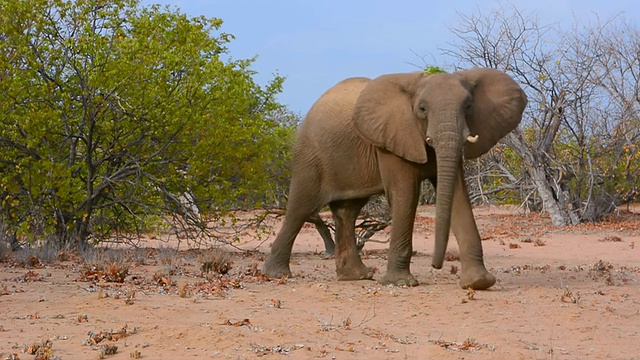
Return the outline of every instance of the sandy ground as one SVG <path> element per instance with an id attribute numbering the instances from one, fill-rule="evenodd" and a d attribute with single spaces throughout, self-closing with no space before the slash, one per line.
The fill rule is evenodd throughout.
<path id="1" fill-rule="evenodd" d="M 335 359 L 640 359 L 640 212 L 622 212 L 605 223 L 585 224 L 571 228 L 550 227 L 548 219 L 535 215 L 523 215 L 509 210 L 485 207 L 475 209 L 482 236 L 487 266 L 500 280 L 491 290 L 474 292 L 458 288 L 456 270 L 460 265 L 456 260 L 446 262 L 442 271 L 430 268 L 433 231 L 433 207 L 420 207 L 416 225 L 412 271 L 422 284 L 413 288 L 380 286 L 376 281 L 336 282 L 334 260 L 322 255 L 322 242 L 312 226 L 305 227 L 297 239 L 291 266 L 295 277 L 285 280 L 267 280 L 259 272 L 271 239 L 262 244 L 245 238 L 237 246 L 257 251 L 233 251 L 231 270 L 225 275 L 201 274 L 202 254 L 196 251 L 174 252 L 166 248 L 129 251 L 127 258 L 132 264 L 122 283 L 105 281 L 111 270 L 98 271 L 90 268 L 91 260 L 76 256 L 50 264 L 20 265 L 17 260 L 0 263 L 0 359 L 33 359 L 34 345 L 50 339 L 50 359 L 96 359 L 117 345 L 117 351 L 107 359 L 252 359 L 256 358 Z M 363 252 L 364 263 L 385 271 L 386 244 L 367 243 Z M 456 253 L 455 240 L 450 243 L 452 254 Z M 385 232 L 376 238 L 384 241 Z"/>

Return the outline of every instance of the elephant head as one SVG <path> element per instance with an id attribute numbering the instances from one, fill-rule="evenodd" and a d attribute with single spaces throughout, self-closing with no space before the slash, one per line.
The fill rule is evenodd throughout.
<path id="1" fill-rule="evenodd" d="M 450 230 L 452 202 L 456 178 L 462 158 L 475 158 L 485 153 L 503 137 L 518 125 L 527 102 L 525 94 L 512 78 L 499 70 L 478 68 L 454 73 L 428 75 L 421 72 L 383 75 L 371 81 L 360 95 L 357 101 L 354 116 L 355 127 L 360 134 L 374 144 L 406 160 L 417 163 L 428 163 L 426 144 L 435 150 L 437 166 L 436 215 L 436 236 L 432 267 L 442 268 Z"/>

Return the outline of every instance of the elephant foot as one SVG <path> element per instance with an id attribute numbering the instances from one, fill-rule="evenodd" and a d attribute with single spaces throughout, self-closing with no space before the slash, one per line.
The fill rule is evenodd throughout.
<path id="1" fill-rule="evenodd" d="M 373 268 L 368 267 L 361 263 L 353 266 L 342 266 L 336 270 L 338 280 L 341 281 L 366 280 L 372 280 L 374 272 Z"/>
<path id="2" fill-rule="evenodd" d="M 286 262 L 278 261 L 271 258 L 268 258 L 263 267 L 263 272 L 266 276 L 270 278 L 274 278 L 291 277 L 292 275 L 289 265 L 288 261 Z"/>
<path id="3" fill-rule="evenodd" d="M 390 284 L 398 286 L 411 286 L 409 287 L 417 286 L 419 283 L 415 277 L 409 272 L 400 271 L 396 272 L 388 271 L 382 278 L 379 282 L 384 285 L 390 285 Z"/>
<path id="4" fill-rule="evenodd" d="M 496 279 L 494 275 L 490 273 L 484 268 L 479 268 L 471 269 L 466 271 L 463 269 L 460 279 L 459 283 L 462 288 L 466 289 L 471 288 L 475 290 L 484 290 L 489 288 L 496 283 Z"/>

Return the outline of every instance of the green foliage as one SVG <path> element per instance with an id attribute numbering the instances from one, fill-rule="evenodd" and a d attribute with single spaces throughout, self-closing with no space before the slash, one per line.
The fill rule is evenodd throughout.
<path id="1" fill-rule="evenodd" d="M 435 66 L 429 66 L 431 65 L 427 66 L 426 66 L 424 70 L 423 70 L 425 74 L 429 75 L 434 74 L 442 73 L 446 73 L 446 71 L 439 67 Z"/>
<path id="2" fill-rule="evenodd" d="M 272 115 L 285 112 L 275 99 L 285 79 L 277 76 L 263 88 L 253 81 L 252 59 L 224 61 L 226 46 L 234 36 L 220 31 L 222 19 L 190 18 L 176 10 L 156 6 L 142 8 L 137 0 L 118 0 L 101 3 L 65 0 L 0 1 L 0 40 L 0 172 L 1 218 L 9 230 L 17 233 L 23 240 L 53 233 L 65 242 L 83 242 L 90 236 L 107 236 L 113 232 L 135 232 L 153 228 L 166 214 L 184 211 L 178 198 L 185 192 L 191 193 L 204 213 L 222 213 L 234 205 L 252 206 L 271 199 L 257 196 L 268 191 L 268 182 L 289 156 L 283 148 L 294 126 Z"/>
<path id="3" fill-rule="evenodd" d="M 640 195 L 640 145 L 637 140 L 629 141 L 625 130 L 605 142 L 602 135 L 592 135 L 580 143 L 566 134 L 564 130 L 559 132 L 548 156 L 553 159 L 552 176 L 551 180 L 557 187 L 567 192 L 571 209 L 577 211 L 584 221 L 593 221 L 615 210 L 616 205 L 637 200 Z M 537 199 L 530 197 L 533 186 L 529 184 L 527 169 L 522 159 L 512 148 L 498 145 L 483 158 L 465 163 L 465 170 L 470 189 L 471 198 L 477 202 L 519 205 L 527 201 L 537 209 L 543 205 Z M 531 126 L 522 130 L 528 143 L 536 144 L 537 134 Z M 481 194 L 486 197 L 480 201 Z M 629 127 L 638 126 L 629 123 Z"/>
<path id="4" fill-rule="evenodd" d="M 613 212 L 618 204 L 634 201 L 640 196 L 640 143 L 636 141 L 629 141 L 623 136 L 604 142 L 601 136 L 590 136 L 581 145 L 574 141 L 559 141 L 554 144 L 554 157 L 561 166 L 562 172 L 559 176 L 559 181 L 569 192 L 573 208 L 580 209 L 582 218 L 588 221 L 598 220 L 601 216 Z"/>

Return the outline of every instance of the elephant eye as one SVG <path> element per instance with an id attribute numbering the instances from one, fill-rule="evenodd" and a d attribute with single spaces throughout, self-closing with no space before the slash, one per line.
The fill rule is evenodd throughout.
<path id="1" fill-rule="evenodd" d="M 426 107 L 425 103 L 421 102 L 418 105 L 418 110 L 422 113 L 426 112 Z"/>

